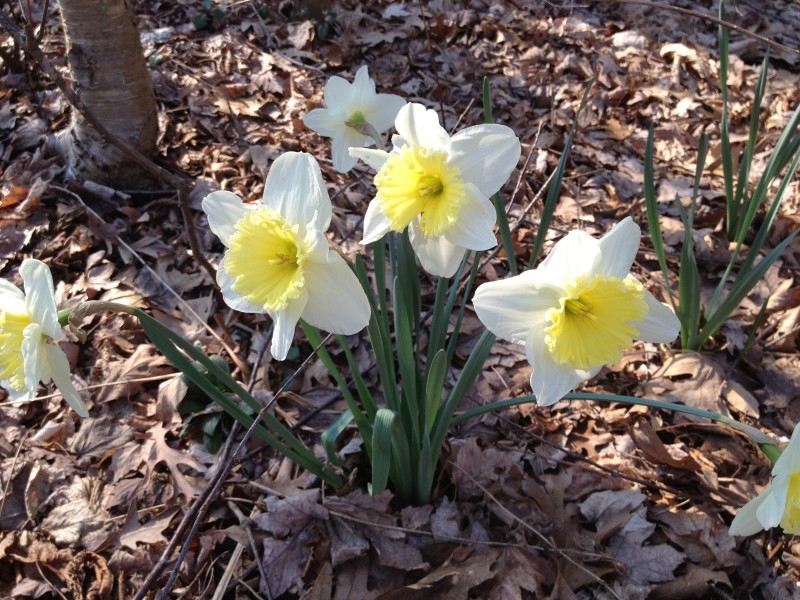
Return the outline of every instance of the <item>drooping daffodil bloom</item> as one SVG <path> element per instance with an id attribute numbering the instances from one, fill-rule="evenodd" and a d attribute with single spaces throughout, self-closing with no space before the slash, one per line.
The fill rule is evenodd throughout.
<path id="1" fill-rule="evenodd" d="M 489 197 L 499 190 L 517 164 L 521 152 L 519 139 L 509 127 L 496 124 L 486 124 L 469 127 L 451 137 L 440 124 L 437 112 L 412 102 L 401 109 L 394 124 L 399 134 L 393 137 L 393 150 L 389 153 L 381 150 L 352 148 L 349 152 L 377 170 L 374 182 L 378 192 L 366 211 L 362 244 L 368 244 L 379 240 L 389 231 L 401 232 L 408 228 L 409 239 L 424 269 L 434 275 L 449 277 L 455 273 L 466 249 L 485 250 L 498 244 L 493 229 L 497 215 Z"/>
<path id="2" fill-rule="evenodd" d="M 482 284 L 476 291 L 473 301 L 479 319 L 494 335 L 509 341 L 525 345 L 528 359 L 533 367 L 531 384 L 539 405 L 551 405 L 582 382 L 594 376 L 602 366 L 613 364 L 621 358 L 623 350 L 631 346 L 635 339 L 652 342 L 672 342 L 679 333 L 680 322 L 671 309 L 657 300 L 629 272 L 639 247 L 640 228 L 629 216 L 599 240 L 582 231 L 572 231 L 557 243 L 545 260 L 535 269 L 507 279 Z"/>
<path id="3" fill-rule="evenodd" d="M 794 429 L 790 442 L 778 458 L 772 469 L 772 482 L 763 492 L 740 509 L 731 524 L 729 534 L 747 536 L 780 525 L 786 534 L 800 535 L 800 424 Z"/>
<path id="4" fill-rule="evenodd" d="M 367 66 L 362 66 L 358 71 L 352 84 L 340 77 L 334 76 L 329 79 L 324 88 L 324 99 L 326 108 L 315 109 L 304 116 L 303 121 L 307 127 L 324 136 L 332 138 L 332 157 L 334 168 L 343 173 L 350 171 L 357 163 L 357 159 L 349 154 L 348 149 L 352 147 L 363 147 L 372 143 L 380 144 L 380 136 L 391 127 L 401 107 L 405 104 L 405 100 L 399 96 L 391 94 L 377 94 L 375 83 L 369 76 Z"/>
<path id="5" fill-rule="evenodd" d="M 350 335 L 366 327 L 370 317 L 369 302 L 358 280 L 341 256 L 331 248 L 325 234 L 330 224 L 332 207 L 318 164 L 309 154 L 290 152 L 278 157 L 268 173 L 262 203 L 257 205 L 244 204 L 240 198 L 231 192 L 217 191 L 205 197 L 201 205 L 207 215 L 210 227 L 227 248 L 217 272 L 217 281 L 228 306 L 243 312 L 269 314 L 275 323 L 270 351 L 275 359 L 284 360 L 290 348 L 297 323 L 301 317 L 310 324 L 330 332 Z"/>
<path id="6" fill-rule="evenodd" d="M 89 417 L 88 412 L 70 378 L 69 362 L 63 350 L 48 341 L 61 339 L 62 333 L 55 302 L 52 278 L 49 268 L 39 260 L 25 259 L 19 270 L 23 281 L 24 292 L 6 280 L 0 280 L 0 384 L 14 399 L 29 400 L 35 397 L 40 382 L 47 383 L 52 380 L 73 410 L 82 417 Z"/>

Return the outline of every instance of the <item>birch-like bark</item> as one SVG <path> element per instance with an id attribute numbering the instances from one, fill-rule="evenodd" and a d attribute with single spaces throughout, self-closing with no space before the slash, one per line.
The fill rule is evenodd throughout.
<path id="1" fill-rule="evenodd" d="M 75 90 L 93 113 L 108 129 L 149 157 L 154 154 L 158 132 L 157 108 L 151 78 L 145 61 L 132 7 L 127 0 L 60 0 L 61 14 L 66 36 L 67 56 Z M 61 141 L 70 168 L 79 176 L 119 188 L 137 188 L 147 181 L 140 168 L 106 140 L 75 111 L 71 130 Z"/>

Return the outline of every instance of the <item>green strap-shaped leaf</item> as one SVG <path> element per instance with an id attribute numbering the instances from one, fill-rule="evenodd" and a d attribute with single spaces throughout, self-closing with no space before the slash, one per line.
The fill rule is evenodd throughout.
<path id="1" fill-rule="evenodd" d="M 353 419 L 353 414 L 349 408 L 342 412 L 339 416 L 329 427 L 324 430 L 321 436 L 321 441 L 330 462 L 340 467 L 346 467 L 345 461 L 339 458 L 335 450 L 335 444 L 337 439 Z"/>
<path id="2" fill-rule="evenodd" d="M 377 413 L 374 423 L 372 441 L 373 452 L 372 457 L 372 471 L 371 494 L 376 495 L 382 493 L 386 488 L 389 477 L 391 458 L 391 453 L 395 422 L 397 416 L 395 412 L 385 408 L 380 408 Z"/>
<path id="3" fill-rule="evenodd" d="M 426 385 L 425 402 L 425 419 L 426 429 L 425 438 L 430 433 L 437 415 L 444 385 L 445 378 L 447 371 L 447 358 L 444 350 L 439 350 L 435 355 L 433 360 L 428 370 Z"/>
<path id="4" fill-rule="evenodd" d="M 207 370 L 209 375 L 213 375 L 219 383 L 224 385 L 258 412 L 262 406 L 224 370 L 199 349 L 143 311 L 135 309 L 131 312 L 139 321 L 144 331 L 159 350 L 168 360 L 229 414 L 247 428 L 253 423 L 253 417 L 247 414 L 238 406 L 221 390 L 209 380 L 209 376 L 203 373 L 195 366 L 190 358 L 202 364 Z M 277 435 L 261 425 L 256 426 L 254 432 L 260 439 L 280 452 L 308 471 L 315 474 L 333 486 L 340 487 L 344 482 L 340 476 L 323 465 L 305 445 L 293 435 L 291 431 L 269 412 L 261 418 Z"/>

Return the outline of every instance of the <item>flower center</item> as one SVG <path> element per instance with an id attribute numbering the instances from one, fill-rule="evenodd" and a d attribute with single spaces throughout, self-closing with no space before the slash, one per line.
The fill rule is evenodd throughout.
<path id="1" fill-rule="evenodd" d="M 378 191 L 377 200 L 392 229 L 401 233 L 415 218 L 419 217 L 419 228 L 426 237 L 435 237 L 443 234 L 458 218 L 464 195 L 464 184 L 459 170 L 446 164 L 447 152 L 405 146 L 399 153 L 391 155 L 374 179 Z"/>
<path id="2" fill-rule="evenodd" d="M 230 246 L 225 259 L 228 272 L 234 281 L 232 289 L 244 298 L 268 311 L 276 311 L 286 308 L 290 301 L 300 296 L 304 285 L 304 257 L 303 244 L 298 238 L 298 226 L 292 227 L 279 213 L 267 208 L 262 208 L 248 213 L 235 225 L 236 231 L 230 239 Z"/>
<path id="3" fill-rule="evenodd" d="M 647 306 L 643 298 L 644 290 L 641 283 L 631 278 L 622 279 L 611 276 L 598 275 L 578 278 L 573 285 L 567 287 L 567 295 L 561 298 L 559 307 L 550 309 L 545 316 L 551 324 L 545 330 L 547 347 L 556 363 L 580 370 L 587 370 L 616 362 L 621 358 L 623 349 L 629 347 L 639 332 L 634 323 L 644 318 L 647 313 Z"/>
<path id="4" fill-rule="evenodd" d="M 366 118 L 362 111 L 356 111 L 349 116 L 346 122 L 346 126 L 354 127 L 358 125 L 366 122 Z"/>
<path id="5" fill-rule="evenodd" d="M 786 498 L 786 504 L 780 524 L 785 532 L 796 535 L 800 532 L 800 473 L 794 473 L 791 477 Z"/>
<path id="6" fill-rule="evenodd" d="M 0 310 L 0 379 L 9 381 L 9 387 L 15 391 L 20 392 L 26 391 L 24 369 L 24 361 L 22 348 L 24 328 L 32 322 L 27 314 L 18 314 Z"/>

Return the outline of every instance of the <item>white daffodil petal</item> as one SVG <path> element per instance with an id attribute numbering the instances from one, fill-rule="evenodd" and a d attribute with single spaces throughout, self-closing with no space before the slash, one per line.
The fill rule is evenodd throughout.
<path id="1" fill-rule="evenodd" d="M 351 127 L 345 126 L 333 136 L 332 145 L 332 159 L 334 168 L 341 173 L 349 172 L 356 164 L 358 159 L 350 154 L 349 150 L 353 147 L 361 147 L 370 142 L 371 138 L 363 135 Z"/>
<path id="2" fill-rule="evenodd" d="M 398 134 L 393 134 L 391 138 L 391 142 L 393 146 L 394 153 L 404 146 L 409 144 L 407 140 Z"/>
<path id="3" fill-rule="evenodd" d="M 445 232 L 446 239 L 455 245 L 475 250 L 484 250 L 494 247 L 498 243 L 492 228 L 497 217 L 493 206 L 486 198 L 481 197 L 477 189 L 471 183 L 466 183 L 458 218 Z"/>
<path id="4" fill-rule="evenodd" d="M 573 230 L 557 242 L 550 254 L 545 258 L 536 270 L 540 277 L 539 281 L 548 283 L 557 287 L 564 288 L 578 277 L 588 274 L 594 273 L 596 264 L 600 261 L 601 255 L 598 240 L 581 230 Z"/>
<path id="5" fill-rule="evenodd" d="M 787 495 L 790 477 L 784 477 L 782 482 L 776 477 L 761 496 L 762 498 L 756 509 L 756 517 L 762 525 L 762 529 L 768 529 L 779 525 L 786 509 Z"/>
<path id="6" fill-rule="evenodd" d="M 382 239 L 391 229 L 389 221 L 381 211 L 378 203 L 374 201 L 368 205 L 364 220 L 363 229 L 363 237 L 361 244 L 370 244 Z"/>
<path id="7" fill-rule="evenodd" d="M 489 197 L 500 189 L 516 166 L 521 153 L 520 141 L 511 129 L 503 125 L 487 124 L 470 127 L 455 134 L 451 141 L 451 155 L 447 163 L 456 167 L 478 187 L 484 196 Z"/>
<path id="8" fill-rule="evenodd" d="M 545 345 L 544 337 L 538 330 L 527 337 L 526 350 L 529 362 L 533 365 L 533 372 L 531 376 L 531 385 L 539 406 L 548 406 L 556 403 L 566 394 L 573 390 L 583 381 L 589 378 L 592 373 L 574 369 L 567 366 L 558 365 L 552 358 Z"/>
<path id="9" fill-rule="evenodd" d="M 422 104 L 410 103 L 402 107 L 398 113 L 395 123 L 395 127 L 407 144 L 435 150 L 450 148 L 450 138 L 447 132 L 440 124 L 436 111 L 425 108 Z"/>
<path id="10" fill-rule="evenodd" d="M 43 338 L 43 332 L 41 326 L 37 323 L 29 323 L 23 331 L 23 338 L 21 346 L 22 351 L 25 386 L 32 396 L 35 396 L 39 383 L 44 380 L 49 381 L 50 377 L 49 366 L 44 355 L 44 346 L 46 345 Z"/>
<path id="11" fill-rule="evenodd" d="M 641 235 L 641 231 L 638 225 L 628 216 L 618 223 L 605 235 L 599 241 L 602 258 L 597 267 L 596 274 L 607 275 L 623 278 L 629 273 L 639 248 Z"/>
<path id="12" fill-rule="evenodd" d="M 472 301 L 478 317 L 487 329 L 498 337 L 516 343 L 524 343 L 531 330 L 536 330 L 544 337 L 545 315 L 548 309 L 558 305 L 559 295 L 551 290 L 538 291 L 534 284 L 531 271 L 527 271 L 516 277 L 485 283 L 478 287 Z"/>
<path id="13" fill-rule="evenodd" d="M 390 154 L 382 150 L 352 147 L 348 149 L 350 155 L 365 162 L 370 167 L 376 170 L 380 170 L 386 162 Z"/>
<path id="14" fill-rule="evenodd" d="M 264 307 L 253 303 L 247 300 L 233 290 L 232 286 L 234 285 L 235 281 L 229 274 L 226 265 L 226 260 L 224 256 L 218 268 L 216 278 L 224 299 L 227 305 L 237 311 L 247 313 L 264 314 Z"/>
<path id="15" fill-rule="evenodd" d="M 442 277 L 452 277 L 463 259 L 466 248 L 451 243 L 444 236 L 428 237 L 418 231 L 412 223 L 408 229 L 410 242 L 423 268 L 430 274 Z"/>
<path id="16" fill-rule="evenodd" d="M 647 313 L 644 319 L 635 323 L 634 324 L 639 333 L 637 339 L 649 342 L 658 343 L 669 343 L 675 340 L 680 331 L 680 321 L 670 307 L 658 301 L 649 291 L 644 290 L 644 299 L 647 305 Z"/>
<path id="17" fill-rule="evenodd" d="M 58 313 L 55 302 L 53 284 L 50 269 L 41 261 L 34 259 L 25 259 L 19 269 L 25 286 L 25 301 L 29 317 L 41 326 L 42 333 L 54 339 L 60 338 L 62 334 L 62 329 L 58 321 Z"/>
<path id="18" fill-rule="evenodd" d="M 329 110 L 320 108 L 315 109 L 308 113 L 303 117 L 303 123 L 308 128 L 323 136 L 332 137 L 344 126 L 343 122 L 331 115 Z"/>
<path id="19" fill-rule="evenodd" d="M 771 473 L 775 477 L 782 475 L 790 477 L 792 473 L 800 472 L 800 426 L 796 426 L 794 430 L 789 444 L 776 462 Z"/>
<path id="20" fill-rule="evenodd" d="M 375 82 L 369 77 L 367 65 L 363 65 L 358 69 L 351 87 L 351 93 L 352 97 L 359 98 L 374 96 L 376 92 Z"/>
<path id="21" fill-rule="evenodd" d="M 341 77 L 333 76 L 328 81 L 325 86 L 323 94 L 325 104 L 331 115 L 342 122 L 348 118 L 350 109 L 352 108 L 354 96 L 351 90 L 351 85 L 348 81 Z"/>
<path id="22" fill-rule="evenodd" d="M 307 265 L 308 301 L 303 312 L 303 319 L 312 325 L 329 332 L 348 335 L 356 333 L 366 327 L 370 318 L 370 305 L 358 279 L 341 256 L 331 249 L 328 264 L 311 264 Z"/>
<path id="23" fill-rule="evenodd" d="M 306 153 L 290 152 L 281 155 L 275 160 L 266 178 L 263 203 L 266 206 L 275 210 L 291 224 L 304 227 L 313 222 L 316 227 L 321 230 L 327 229 L 330 223 L 332 209 L 330 199 L 317 162 L 312 156 Z"/>
<path id="24" fill-rule="evenodd" d="M 68 359 L 63 351 L 56 346 L 48 344 L 43 344 L 44 350 L 50 369 L 50 376 L 58 389 L 71 408 L 81 417 L 88 417 L 89 413 L 71 379 Z"/>
<path id="25" fill-rule="evenodd" d="M 15 307 L 14 309 L 8 304 L 14 304 L 14 306 L 19 306 L 24 307 L 25 294 L 18 287 L 3 279 L 0 279 L 0 306 L 2 306 L 4 310 L 12 310 L 12 312 L 19 312 Z M 16 303 L 21 300 L 21 304 Z"/>
<path id="26" fill-rule="evenodd" d="M 306 304 L 306 297 L 304 296 L 290 303 L 288 307 L 272 315 L 274 324 L 273 333 L 271 344 L 271 352 L 273 357 L 277 360 L 285 360 L 294 338 L 295 330 Z"/>
<path id="27" fill-rule="evenodd" d="M 729 531 L 729 535 L 736 536 L 749 536 L 757 533 L 765 529 L 765 525 L 758 519 L 757 513 L 761 505 L 771 494 L 769 487 L 766 491 L 743 506 L 736 514 L 731 524 Z"/>
<path id="28" fill-rule="evenodd" d="M 202 209 L 206 213 L 210 229 L 222 242 L 225 246 L 229 247 L 229 241 L 235 232 L 236 223 L 240 221 L 247 211 L 253 209 L 244 205 L 243 201 L 234 193 L 227 191 L 216 191 L 206 196 L 202 202 Z"/>
<path id="29" fill-rule="evenodd" d="M 392 127 L 400 110 L 406 103 L 405 99 L 399 96 L 392 94 L 377 94 L 368 104 L 365 111 L 368 120 L 378 132 L 384 132 Z"/>

